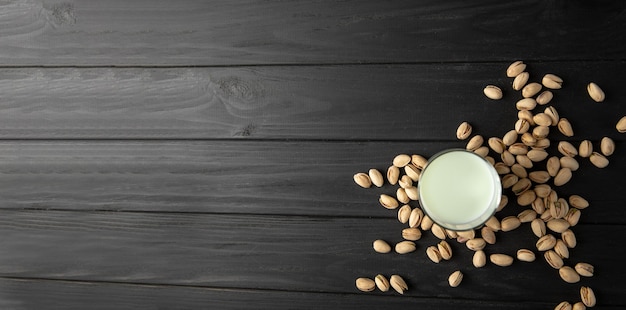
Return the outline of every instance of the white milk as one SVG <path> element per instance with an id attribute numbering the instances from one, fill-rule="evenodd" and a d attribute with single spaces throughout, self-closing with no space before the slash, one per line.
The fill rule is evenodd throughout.
<path id="1" fill-rule="evenodd" d="M 439 153 L 431 158 L 421 175 L 418 185 L 420 203 L 425 213 L 436 223 L 445 228 L 456 230 L 465 230 L 474 228 L 482 224 L 493 215 L 500 201 L 502 189 L 499 177 L 495 169 L 484 159 L 478 155 L 464 150 L 450 150 Z"/>

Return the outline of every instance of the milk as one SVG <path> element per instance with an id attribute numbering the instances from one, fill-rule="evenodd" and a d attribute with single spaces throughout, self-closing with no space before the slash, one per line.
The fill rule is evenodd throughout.
<path id="1" fill-rule="evenodd" d="M 456 230 L 465 230 L 474 228 L 482 224 L 493 215 L 499 203 L 502 191 L 499 176 L 491 164 L 477 154 L 460 149 L 458 150 L 450 150 L 439 153 L 431 158 L 421 174 L 418 184 L 420 203 L 425 213 L 436 223 L 445 228 Z"/>

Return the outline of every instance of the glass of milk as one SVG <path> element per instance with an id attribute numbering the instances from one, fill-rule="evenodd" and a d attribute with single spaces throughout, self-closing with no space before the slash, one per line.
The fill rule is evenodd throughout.
<path id="1" fill-rule="evenodd" d="M 447 229 L 458 231 L 473 229 L 483 225 L 495 212 L 500 202 L 502 190 L 500 179 L 495 169 L 489 162 L 479 155 L 463 149 L 450 149 L 438 153 L 431 157 L 422 172 L 418 183 L 419 201 L 423 210 L 434 222 Z"/>

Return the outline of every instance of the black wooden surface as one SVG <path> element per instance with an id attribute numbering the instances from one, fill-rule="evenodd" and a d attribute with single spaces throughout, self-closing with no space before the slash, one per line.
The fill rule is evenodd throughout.
<path id="1" fill-rule="evenodd" d="M 0 213 L 0 309 L 338 309 L 551 309 L 562 300 L 577 301 L 581 284 L 595 289 L 600 309 L 626 308 L 623 238 L 626 234 L 624 203 L 626 160 L 625 136 L 615 131 L 615 124 L 626 112 L 626 93 L 622 85 L 626 68 L 625 1 L 392 1 L 109 1 L 11 0 L 0 3 Z M 402 240 L 396 214 L 377 203 L 378 194 L 395 192 L 395 186 L 362 190 L 352 180 L 352 174 L 374 168 L 385 170 L 397 153 L 430 155 L 447 148 L 465 146 L 454 137 L 459 122 L 469 121 L 482 136 L 501 136 L 514 126 L 519 96 L 504 73 L 510 62 L 525 59 L 534 82 L 551 72 L 566 80 L 551 105 L 572 122 L 576 135 L 570 139 L 553 130 L 552 141 L 591 139 L 596 147 L 603 136 L 612 137 L 618 144 L 607 168 L 599 170 L 583 159 L 571 182 L 558 189 L 561 196 L 579 194 L 591 201 L 574 230 L 579 242 L 565 263 L 590 262 L 596 266 L 596 275 L 575 284 L 564 283 L 539 254 L 536 263 L 515 262 L 513 266 L 476 269 L 471 264 L 472 251 L 452 240 L 453 260 L 436 265 L 426 258 L 425 248 L 439 241 L 427 231 L 413 254 L 375 254 L 370 243 L 379 237 L 394 243 Z M 401 274 L 410 285 L 406 294 L 357 291 L 354 279 L 379 274 Z M 533 248 L 535 239 L 527 223 L 513 232 L 497 234 L 498 242 L 486 251 L 512 254 L 519 248 Z M 584 89 L 591 80 L 603 86 L 607 101 L 595 104 Z M 490 101 L 481 92 L 486 84 L 500 85 L 506 94 L 502 101 Z M 448 287 L 447 275 L 460 268 L 466 276 L 459 288 Z M 517 214 L 522 208 L 511 202 L 497 217 Z"/>

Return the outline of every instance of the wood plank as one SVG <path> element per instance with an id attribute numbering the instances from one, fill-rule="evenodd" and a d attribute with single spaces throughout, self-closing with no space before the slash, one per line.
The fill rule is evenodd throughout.
<path id="1" fill-rule="evenodd" d="M 395 218 L 397 213 L 380 207 L 377 200 L 380 193 L 395 194 L 397 186 L 387 185 L 381 188 L 362 189 L 351 180 L 354 173 L 372 168 L 386 170 L 395 155 L 401 153 L 430 155 L 447 148 L 463 146 L 461 142 L 438 143 L 434 142 L 294 142 L 268 141 L 26 141 L 0 141 L 0 192 L 3 202 L 0 208 L 17 209 L 54 209 L 226 213 L 315 215 L 326 216 L 369 216 Z M 563 198 L 575 193 L 587 198 L 591 203 L 581 220 L 588 223 L 624 223 L 622 194 L 626 189 L 626 184 L 618 181 L 626 172 L 626 162 L 619 156 L 625 152 L 623 144 L 619 144 L 608 168 L 599 170 L 585 160 L 570 182 L 557 190 Z M 518 212 L 523 209 L 510 202 L 510 212 Z"/>
<path id="2" fill-rule="evenodd" d="M 311 292 L 276 291 L 229 289 L 218 289 L 195 287 L 157 285 L 146 285 L 69 281 L 14 279 L 0 279 L 0 284 L 3 289 L 3 294 L 0 298 L 0 305 L 5 309 L 17 310 L 36 309 L 64 310 L 103 309 L 135 310 L 170 309 L 202 309 L 208 306 L 215 309 L 251 309 L 255 310 L 266 309 L 316 309 L 325 308 L 358 309 L 399 307 L 418 307 L 425 310 L 452 310 L 461 308 L 474 309 L 550 309 L 555 303 L 539 302 L 516 302 L 472 300 L 455 300 L 447 298 L 426 298 L 410 296 L 399 298 L 395 294 L 381 295 L 353 293 L 339 294 Z M 608 309 L 617 309 L 617 307 L 602 305 Z"/>
<path id="3" fill-rule="evenodd" d="M 500 63 L 401 65 L 260 67 L 220 68 L 27 68 L 0 70 L 0 139 L 220 139 L 224 138 L 273 139 L 402 140 L 454 140 L 456 128 L 461 121 L 470 121 L 477 132 L 487 136 L 502 135 L 512 128 L 517 118 L 515 104 L 522 96 L 510 88 L 511 79 L 505 77 L 504 72 L 508 64 Z M 626 69 L 625 62 L 560 62 L 556 63 L 529 63 L 529 71 L 538 82 L 545 73 L 557 73 L 565 79 L 563 90 L 556 91 L 552 105 L 573 123 L 577 139 L 599 139 L 606 135 L 624 142 L 624 136 L 617 133 L 614 126 L 621 116 L 626 114 L 626 107 L 621 103 L 625 96 L 620 78 Z M 607 94 L 607 100 L 601 104 L 594 103 L 586 93 L 586 84 L 592 80 L 602 86 Z M 481 92 L 486 84 L 500 85 L 505 92 L 505 98 L 498 102 L 490 101 Z M 558 133 L 552 136 L 558 139 L 565 138 Z"/>
<path id="4" fill-rule="evenodd" d="M 458 61 L 507 61 L 519 57 L 540 60 L 571 59 L 624 59 L 626 39 L 622 31 L 626 25 L 623 1 L 604 1 L 600 3 L 527 1 L 510 3 L 488 0 L 468 4 L 463 1 L 421 1 L 418 5 L 413 1 L 395 1 L 389 4 L 372 1 L 357 4 L 341 1 L 220 1 L 184 0 L 180 1 L 150 0 L 128 2 L 123 0 L 99 1 L 53 0 L 15 0 L 4 2 L 0 7 L 0 64 L 7 65 L 208 65 L 304 63 L 421 62 Z"/>
<path id="5" fill-rule="evenodd" d="M 373 253 L 370 242 L 379 238 L 394 242 L 400 241 L 401 225 L 392 219 L 316 218 L 303 217 L 105 212 L 1 211 L 0 216 L 0 248 L 4 249 L 0 261 L 0 276 L 70 280 L 187 285 L 223 288 L 261 289 L 337 293 L 359 293 L 354 286 L 354 278 L 379 274 L 402 274 L 412 289 L 406 293 L 411 296 L 510 302 L 525 301 L 557 303 L 563 300 L 576 300 L 580 285 L 592 286 L 598 293 L 599 305 L 626 306 L 624 279 L 626 272 L 622 258 L 625 253 L 620 238 L 626 231 L 625 225 L 579 225 L 573 228 L 578 236 L 578 246 L 572 250 L 568 264 L 585 261 L 596 265 L 596 275 L 575 284 L 567 284 L 558 277 L 558 273 L 539 258 L 537 262 L 531 264 L 519 262 L 508 268 L 489 265 L 479 270 L 471 266 L 471 251 L 452 241 L 454 256 L 449 262 L 434 264 L 427 259 L 424 251 L 427 246 L 438 242 L 429 232 L 418 242 L 419 251 L 406 255 Z M 487 253 L 513 253 L 520 248 L 532 248 L 536 239 L 527 223 L 518 230 L 504 234 L 498 233 L 499 242 L 487 248 Z M 450 288 L 447 283 L 448 274 L 458 268 L 465 273 L 464 283 L 457 288 Z M 387 295 L 391 293 L 375 292 L 371 295 Z"/>
<path id="6" fill-rule="evenodd" d="M 67 310 L 88 308 L 93 309 L 153 309 L 158 308 L 195 309 L 209 306 L 221 309 L 294 309 L 318 309 L 322 307 L 340 307 L 344 309 L 356 309 L 415 306 L 425 310 L 434 309 L 452 310 L 461 308 L 476 309 L 524 309 L 551 308 L 552 303 L 461 300 L 454 300 L 446 298 L 424 298 L 409 296 L 402 297 L 364 294 L 334 294 L 311 292 L 262 291 L 256 290 L 226 290 L 191 287 L 136 285 L 103 283 L 5 279 L 0 279 L 5 292 L 0 302 L 7 309 L 38 309 L 42 308 Z M 603 305 L 603 308 L 613 309 L 618 307 Z"/>

